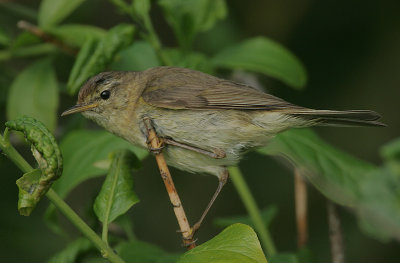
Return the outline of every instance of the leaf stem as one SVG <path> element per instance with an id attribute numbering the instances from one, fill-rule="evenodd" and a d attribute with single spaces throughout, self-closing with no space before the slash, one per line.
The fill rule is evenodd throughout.
<path id="1" fill-rule="evenodd" d="M 72 224 L 73 224 L 99 249 L 104 257 L 114 263 L 120 263 L 124 262 L 119 256 L 115 254 L 113 250 L 84 222 L 71 208 L 69 205 L 64 202 L 54 190 L 50 189 L 49 190 L 46 195 L 49 200 L 69 219 Z"/>
<path id="2" fill-rule="evenodd" d="M 107 201 L 106 204 L 106 210 L 104 214 L 104 217 L 102 231 L 102 239 L 107 245 L 108 243 L 108 234 L 109 216 L 111 211 L 113 200 L 115 197 L 115 191 L 118 180 L 119 170 L 117 169 L 116 171 L 117 175 L 115 176 L 113 181 L 112 184 L 112 188 L 110 192 L 111 196 Z M 119 158 L 118 157 L 116 166 L 118 167 L 121 166 L 122 158 Z"/>
<path id="3" fill-rule="evenodd" d="M 168 66 L 172 66 L 172 61 L 169 56 L 165 54 L 162 49 L 162 45 L 160 40 L 155 30 L 148 12 L 141 13 L 139 14 L 131 10 L 125 3 L 120 3 L 124 1 L 118 0 L 110 0 L 115 4 L 120 7 L 123 11 L 130 15 L 133 21 L 135 21 L 138 25 L 143 27 L 145 32 L 142 33 L 143 38 L 151 44 L 157 55 L 162 64 Z"/>
<path id="4" fill-rule="evenodd" d="M 145 28 L 148 31 L 148 35 L 146 36 L 147 42 L 148 40 L 154 49 L 157 55 L 164 65 L 171 66 L 172 62 L 168 56 L 162 51 L 162 47 L 161 42 L 156 33 L 150 18 L 147 13 L 143 16 L 143 20 Z"/>
<path id="5" fill-rule="evenodd" d="M 272 256 L 276 253 L 276 249 L 272 238 L 262 219 L 260 211 L 251 193 L 247 184 L 246 183 L 240 170 L 237 166 L 233 166 L 228 168 L 229 174 L 236 188 L 253 222 L 255 228 L 259 236 L 267 255 Z"/>
<path id="6" fill-rule="evenodd" d="M 124 262 L 119 256 L 115 254 L 113 250 L 86 224 L 72 209 L 53 189 L 49 189 L 46 196 L 70 221 L 73 224 L 101 251 L 103 257 L 107 258 L 110 262 L 117 263 L 122 263 Z M 8 130 L 6 129 L 3 136 L 0 135 L 0 147 L 8 157 L 12 161 L 25 173 L 32 171 L 33 169 L 30 165 L 18 152 L 11 144 L 8 139 Z"/>
<path id="7" fill-rule="evenodd" d="M 0 134 L 0 147 L 4 154 L 8 156 L 8 158 L 12 160 L 17 166 L 17 167 L 25 173 L 32 171 L 33 169 L 30 165 L 16 150 L 11 144 L 9 140 L 9 132 L 8 128 L 6 128 L 2 137 Z"/>
<path id="8" fill-rule="evenodd" d="M 102 237 L 103 243 L 104 241 L 107 245 L 108 243 L 108 222 L 103 222 L 102 227 Z"/>

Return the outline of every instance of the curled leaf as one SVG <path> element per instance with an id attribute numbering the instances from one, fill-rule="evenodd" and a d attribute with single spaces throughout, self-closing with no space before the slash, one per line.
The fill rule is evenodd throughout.
<path id="1" fill-rule="evenodd" d="M 32 210 L 36 205 L 35 199 L 31 197 L 32 194 L 37 187 L 38 186 L 41 174 L 41 170 L 40 169 L 36 169 L 32 171 L 24 174 L 21 178 L 16 181 L 17 187 L 18 185 L 19 193 L 18 206 L 20 214 L 25 216 L 29 216 Z"/>
<path id="2" fill-rule="evenodd" d="M 62 173 L 62 156 L 54 137 L 53 136 L 42 123 L 30 117 L 25 116 L 5 123 L 9 129 L 22 132 L 27 140 L 31 145 L 31 149 L 34 157 L 38 163 L 39 169 L 33 171 L 26 174 L 17 181 L 17 183 L 19 190 L 19 196 L 18 209 L 20 214 L 28 216 L 30 214 L 42 197 L 52 185 L 53 181 L 60 177 Z"/>

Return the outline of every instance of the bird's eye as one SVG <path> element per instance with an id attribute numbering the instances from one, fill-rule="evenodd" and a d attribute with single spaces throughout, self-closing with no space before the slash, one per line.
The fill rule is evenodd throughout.
<path id="1" fill-rule="evenodd" d="M 109 90 L 105 90 L 101 92 L 100 96 L 103 100 L 107 100 L 110 96 L 110 91 Z"/>

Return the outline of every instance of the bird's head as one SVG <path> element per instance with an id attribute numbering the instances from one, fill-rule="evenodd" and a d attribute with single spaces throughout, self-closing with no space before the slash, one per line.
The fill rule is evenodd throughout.
<path id="1" fill-rule="evenodd" d="M 134 72 L 115 71 L 117 72 L 103 72 L 89 79 L 81 88 L 78 95 L 78 100 L 76 105 L 65 111 L 60 115 L 63 116 L 75 113 L 81 113 L 86 117 L 95 121 L 100 125 L 105 126 L 113 118 L 120 115 L 128 107 L 133 95 L 130 91 L 132 81 L 135 76 Z"/>

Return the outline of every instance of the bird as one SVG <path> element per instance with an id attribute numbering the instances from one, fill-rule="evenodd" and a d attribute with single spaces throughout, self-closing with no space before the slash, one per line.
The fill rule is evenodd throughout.
<path id="1" fill-rule="evenodd" d="M 237 164 L 245 153 L 249 150 L 266 145 L 275 135 L 288 129 L 315 126 L 386 126 L 378 120 L 382 117 L 376 112 L 368 110 L 317 110 L 298 106 L 247 85 L 219 78 L 196 70 L 178 67 L 162 66 L 140 71 L 115 71 L 99 73 L 85 82 L 79 91 L 77 105 L 63 112 L 62 116 L 80 112 L 85 117 L 92 120 L 110 132 L 126 140 L 136 146 L 148 149 L 146 129 L 143 119 L 149 118 L 157 136 L 163 140 L 165 147 L 162 151 L 168 165 L 193 173 L 211 174 L 218 178 L 218 186 L 195 228 L 199 228 L 203 220 L 229 177 L 227 167 Z"/>

